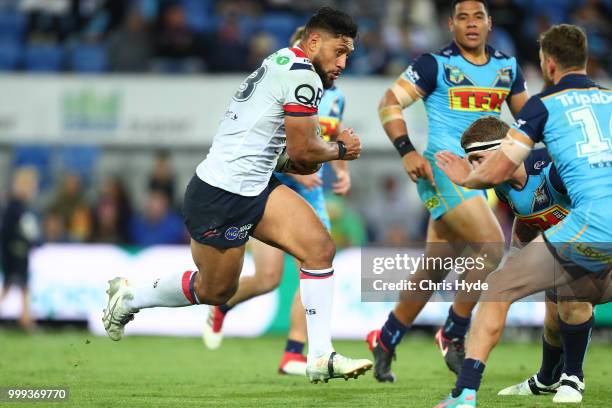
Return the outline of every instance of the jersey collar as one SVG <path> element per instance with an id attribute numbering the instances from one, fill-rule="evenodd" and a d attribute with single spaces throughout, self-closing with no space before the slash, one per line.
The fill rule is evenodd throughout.
<path id="1" fill-rule="evenodd" d="M 594 83 L 589 79 L 587 75 L 581 74 L 570 74 L 563 76 L 560 80 L 557 85 L 566 86 L 579 87 L 588 86 L 592 86 Z"/>
<path id="2" fill-rule="evenodd" d="M 461 52 L 461 50 L 455 41 L 452 41 L 447 50 L 450 50 L 452 55 L 460 56 L 463 60 L 470 64 L 474 66 L 484 66 L 488 64 L 496 51 L 492 47 L 487 44 L 485 46 L 485 51 L 487 55 L 487 61 L 483 64 L 475 64 L 466 59 Z"/>
<path id="3" fill-rule="evenodd" d="M 297 47 L 291 47 L 289 48 L 297 57 L 302 58 L 308 58 L 306 54 L 301 48 Z"/>

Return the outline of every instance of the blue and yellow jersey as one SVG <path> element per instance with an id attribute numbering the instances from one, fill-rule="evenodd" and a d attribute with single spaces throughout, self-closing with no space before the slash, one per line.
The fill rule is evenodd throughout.
<path id="1" fill-rule="evenodd" d="M 463 157 L 464 152 L 460 145 L 461 135 L 472 122 L 486 115 L 499 116 L 503 103 L 509 101 L 513 95 L 521 93 L 526 90 L 524 78 L 515 58 L 507 56 L 487 45 L 488 63 L 481 65 L 476 65 L 466 60 L 462 55 L 457 45 L 453 42 L 445 48 L 435 53 L 424 54 L 413 62 L 404 73 L 403 77 L 417 86 L 424 92 L 424 101 L 427 113 L 429 126 L 428 145 L 423 155 L 432 161 L 436 151 L 447 150 Z"/>
<path id="2" fill-rule="evenodd" d="M 600 87 L 584 75 L 573 74 L 563 77 L 558 84 L 549 88 L 544 92 L 531 97 L 519 114 L 513 128 L 529 137 L 535 142 L 544 142 L 566 186 L 574 208 L 585 206 L 592 202 L 604 199 L 612 202 L 612 91 Z"/>
<path id="3" fill-rule="evenodd" d="M 538 149 L 533 151 L 524 163 L 528 179 L 522 189 L 516 190 L 508 183 L 503 183 L 495 187 L 495 191 L 499 199 L 509 205 L 517 219 L 537 230 L 544 231 L 563 220 L 569 212 L 571 204 L 567 191 L 546 149 Z"/>
<path id="4" fill-rule="evenodd" d="M 323 97 L 319 104 L 318 116 L 321 129 L 321 134 L 324 140 L 328 141 L 333 137 L 337 135 L 340 130 L 340 124 L 342 121 L 345 104 L 345 98 L 341 91 L 334 85 L 332 88 L 325 90 Z"/>

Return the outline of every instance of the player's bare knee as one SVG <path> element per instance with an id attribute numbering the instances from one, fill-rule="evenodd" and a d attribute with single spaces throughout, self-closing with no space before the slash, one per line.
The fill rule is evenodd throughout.
<path id="1" fill-rule="evenodd" d="M 321 269 L 331 267 L 336 251 L 336 247 L 330 235 L 327 234 L 309 248 L 309 252 L 306 259 L 304 261 L 304 267 L 308 269 Z"/>
<path id="2" fill-rule="evenodd" d="M 504 256 L 504 243 L 496 243 L 494 244 L 486 244 L 486 245 L 480 255 L 483 263 L 485 267 L 488 271 L 493 271 L 498 268 Z"/>
<path id="3" fill-rule="evenodd" d="M 504 317 L 505 316 L 509 307 L 509 302 L 491 302 L 488 306 L 489 308 L 497 310 L 497 312 L 492 314 L 495 318 L 487 317 L 485 327 L 490 336 L 500 337 L 503 332 L 505 325 L 505 319 L 500 319 L 496 317 L 500 316 L 503 312 Z"/>
<path id="4" fill-rule="evenodd" d="M 238 286 L 235 284 L 228 285 L 217 285 L 202 289 L 196 292 L 198 299 L 202 304 L 214 305 L 222 305 L 226 303 L 236 293 Z"/>
<path id="5" fill-rule="evenodd" d="M 262 293 L 267 293 L 273 290 L 279 286 L 281 280 L 282 270 L 280 274 L 279 271 L 269 269 L 265 269 L 260 275 L 260 278 L 258 282 L 259 286 L 259 291 Z"/>
<path id="6" fill-rule="evenodd" d="M 562 321 L 566 323 L 575 325 L 583 323 L 589 320 L 593 313 L 593 308 L 592 304 L 585 302 L 568 302 L 562 301 L 558 303 L 558 309 L 559 317 Z"/>

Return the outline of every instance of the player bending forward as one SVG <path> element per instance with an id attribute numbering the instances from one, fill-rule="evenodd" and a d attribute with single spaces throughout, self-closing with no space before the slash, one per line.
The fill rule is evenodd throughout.
<path id="1" fill-rule="evenodd" d="M 606 216 L 612 203 L 612 137 L 610 125 L 612 118 L 612 99 L 609 91 L 600 87 L 586 76 L 588 49 L 586 35 L 576 26 L 563 24 L 552 27 L 543 34 L 540 41 L 540 57 L 543 76 L 549 87 L 543 92 L 529 99 L 498 150 L 475 169 L 450 152 L 441 152 L 436 155 L 437 165 L 455 182 L 467 188 L 484 188 L 507 181 L 529 155 L 534 144 L 541 141 L 545 144 L 567 189 L 572 205 L 571 212 L 557 225 L 548 229 L 508 260 L 504 267 L 487 277 L 488 289 L 481 297 L 481 302 L 474 322 L 469 332 L 465 359 L 454 389 L 449 397 L 437 406 L 447 408 L 476 406 L 476 395 L 490 353 L 502 335 L 508 310 L 513 302 L 540 291 L 555 288 L 558 294 L 596 303 L 604 303 L 612 300 L 610 280 L 612 265 L 612 217 Z M 581 384 L 577 377 L 564 372 L 561 377 L 562 385 L 573 388 L 576 396 L 581 393 Z M 571 337 L 574 343 L 588 343 L 588 332 L 582 331 Z M 581 397 L 573 399 L 568 392 L 561 402 L 578 402 Z"/>
<path id="2" fill-rule="evenodd" d="M 335 246 L 329 234 L 310 206 L 293 190 L 280 184 L 272 174 L 275 168 L 285 172 L 308 174 L 316 172 L 322 163 L 333 160 L 353 160 L 359 157 L 361 149 L 359 138 L 351 128 L 343 131 L 336 142 L 325 142 L 318 135 L 317 108 L 325 88 L 330 88 L 346 66 L 347 57 L 353 50 L 353 41 L 357 34 L 357 27 L 352 18 L 344 13 L 324 6 L 308 21 L 303 39 L 298 48 L 285 48 L 267 58 L 257 70 L 249 76 L 234 95 L 221 123 L 208 156 L 198 167 L 186 190 L 184 202 L 185 223 L 190 233 L 192 256 L 198 270 L 151 277 L 143 282 L 129 282 L 124 277 L 110 280 L 108 307 L 104 310 L 103 322 L 110 339 L 121 340 L 125 326 L 140 309 L 152 307 L 177 307 L 198 304 L 220 305 L 228 301 L 236 291 L 243 262 L 246 243 L 251 235 L 259 240 L 284 250 L 300 261 L 300 291 L 306 315 L 309 347 L 307 362 L 307 375 L 311 382 L 326 381 L 331 378 L 355 378 L 371 368 L 371 362 L 365 359 L 354 360 L 335 353 L 331 340 L 331 314 L 333 291 L 333 262 Z M 281 153 L 286 146 L 287 155 Z"/>
<path id="3" fill-rule="evenodd" d="M 422 55 L 403 73 L 381 99 L 379 113 L 384 130 L 402 157 L 403 165 L 411 180 L 415 182 L 421 199 L 431 215 L 427 230 L 425 258 L 466 256 L 486 258 L 486 266 L 480 273 L 473 270 L 463 276 L 470 284 L 480 281 L 499 264 L 503 255 L 503 236 L 501 227 L 487 203 L 484 191 L 464 188 L 454 183 L 441 171 L 433 165 L 435 152 L 448 149 L 458 155 L 463 154 L 460 144 L 461 135 L 474 120 L 489 115 L 498 116 L 505 101 L 513 114 L 518 113 L 528 98 L 520 69 L 515 58 L 507 56 L 487 45 L 487 37 L 492 28 L 486 1 L 454 0 L 451 4 L 449 28 L 453 35 L 453 43 L 438 52 Z M 434 291 L 405 291 L 381 328 L 368 333 L 367 341 L 375 359 L 374 377 L 383 383 L 396 381 L 391 366 L 396 348 L 432 295 Z M 450 370 L 458 374 L 464 359 L 464 340 L 470 324 L 478 293 L 462 290 L 457 293 L 444 325 L 436 334 L 436 342 Z M 424 101 L 429 123 L 428 145 L 422 156 L 411 144 L 402 112 L 420 99 Z M 443 281 L 449 270 L 420 268 L 411 278 L 412 282 L 431 281 Z M 469 251 L 460 254 L 456 248 L 464 248 Z M 481 247 L 486 248 L 486 255 Z"/>
<path id="4" fill-rule="evenodd" d="M 544 333 L 542 339 L 542 360 L 539 372 L 522 382 L 499 391 L 499 395 L 530 395 L 555 394 L 553 402 L 580 402 L 584 388 L 583 363 L 593 323 L 593 304 L 586 302 L 557 300 L 555 289 L 546 292 L 546 312 L 544 322 Z M 517 169 L 508 181 L 495 186 L 495 191 L 499 199 L 510 206 L 515 216 L 512 240 L 512 254 L 517 251 L 536 237 L 540 231 L 545 231 L 562 221 L 569 214 L 571 203 L 566 188 L 548 154 L 546 149 L 536 149 Z M 486 117 L 473 123 L 462 136 L 461 143 L 466 153 L 468 161 L 476 168 L 498 150 L 509 129 L 507 124 L 494 117 Z M 569 385 L 568 377 L 576 388 Z"/>

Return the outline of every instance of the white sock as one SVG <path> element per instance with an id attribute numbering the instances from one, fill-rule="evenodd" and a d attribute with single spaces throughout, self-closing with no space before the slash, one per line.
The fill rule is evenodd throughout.
<path id="1" fill-rule="evenodd" d="M 300 290 L 301 298 L 305 311 L 307 324 L 308 344 L 308 360 L 316 359 L 333 351 L 331 339 L 331 317 L 334 289 L 333 268 L 319 270 L 312 270 L 300 269 Z"/>
<path id="2" fill-rule="evenodd" d="M 133 308 L 138 309 L 157 307 L 179 307 L 200 304 L 194 291 L 193 284 L 197 271 L 185 271 L 187 272 L 175 273 L 164 276 L 155 276 L 140 280 L 138 279 L 129 281 L 130 289 L 135 298 L 130 302 Z"/>

